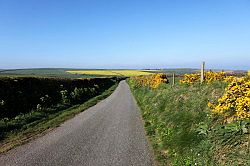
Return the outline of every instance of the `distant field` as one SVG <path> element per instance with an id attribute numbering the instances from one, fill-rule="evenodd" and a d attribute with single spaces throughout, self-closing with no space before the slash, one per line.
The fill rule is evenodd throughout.
<path id="1" fill-rule="evenodd" d="M 47 77 L 68 78 L 88 78 L 97 77 L 118 76 L 130 76 L 147 75 L 155 73 L 165 73 L 168 75 L 172 75 L 172 73 L 178 74 L 179 75 L 196 72 L 198 70 L 196 69 L 181 68 L 177 69 L 164 69 L 158 70 L 160 69 L 150 70 L 145 69 L 139 70 L 133 70 L 125 69 L 121 70 L 113 69 L 115 70 L 110 69 L 104 70 L 106 69 L 80 69 L 60 68 L 35 68 L 31 69 L 14 69 L 8 70 L 0 69 L 0 77 Z"/>
<path id="2" fill-rule="evenodd" d="M 11 69 L 7 70 L 3 69 L 0 69 L 0 77 L 45 77 L 66 78 L 91 78 L 98 77 L 119 76 L 131 76 L 146 75 L 156 73 L 164 73 L 171 77 L 174 72 L 176 75 L 180 75 L 199 72 L 199 69 L 185 68 L 162 69 L 149 70 L 147 69 L 135 70 L 123 69 L 117 70 L 119 69 L 83 69 L 61 68 L 34 68 L 32 69 Z M 227 71 L 225 72 L 238 74 L 241 73 L 247 73 L 247 71 L 240 70 L 237 70 L 233 71 Z"/>
<path id="3" fill-rule="evenodd" d="M 99 69 L 93 70 L 80 69 L 76 70 L 75 69 L 57 68 L 39 68 L 35 69 L 20 69 L 4 70 L 0 70 L 0 77 L 50 77 L 69 78 L 87 78 L 98 77 L 117 76 L 132 76 L 145 75 L 152 74 L 156 72 L 156 70 L 103 70 Z"/>
<path id="4" fill-rule="evenodd" d="M 194 73 L 198 71 L 198 69 L 188 68 L 174 68 L 170 69 L 164 69 L 154 71 L 157 72 L 168 74 L 167 75 L 175 73 L 175 74 L 180 75 Z"/>
<path id="5" fill-rule="evenodd" d="M 22 69 L 4 70 L 0 70 L 0 77 L 36 77 L 49 77 L 66 78 L 86 78 L 97 77 L 94 75 L 77 75 L 71 74 L 65 71 L 72 69 L 56 68 L 38 68 L 36 69 Z"/>
<path id="6" fill-rule="evenodd" d="M 150 71 L 136 70 L 71 70 L 67 71 L 68 73 L 75 74 L 91 75 L 108 76 L 132 76 L 147 75 L 152 74 L 154 73 Z"/>

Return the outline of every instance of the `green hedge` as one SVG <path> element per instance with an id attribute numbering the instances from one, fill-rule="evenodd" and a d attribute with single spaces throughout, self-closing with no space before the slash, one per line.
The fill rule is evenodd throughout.
<path id="1" fill-rule="evenodd" d="M 48 108 L 59 103 L 63 104 L 68 106 L 81 103 L 101 93 L 113 85 L 121 79 L 114 77 L 112 78 L 101 78 L 79 79 L 43 78 L 0 78 L 0 119 L 7 118 L 12 118 L 20 114 L 30 113 L 33 110 Z"/>

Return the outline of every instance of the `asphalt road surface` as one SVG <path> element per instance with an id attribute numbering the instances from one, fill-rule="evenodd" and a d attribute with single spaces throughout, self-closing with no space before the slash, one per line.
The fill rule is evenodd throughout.
<path id="1" fill-rule="evenodd" d="M 76 116 L 72 119 L 65 122 L 59 127 L 45 135 L 24 145 L 15 148 L 0 156 L 0 166 L 67 166 L 78 166 L 82 165 L 91 166 L 149 166 L 153 165 L 152 155 L 151 155 L 139 111 L 134 99 L 126 82 L 122 81 L 111 96 Z"/>

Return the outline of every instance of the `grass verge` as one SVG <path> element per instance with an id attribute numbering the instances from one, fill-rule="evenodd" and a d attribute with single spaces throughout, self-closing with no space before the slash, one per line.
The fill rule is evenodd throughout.
<path id="1" fill-rule="evenodd" d="M 96 104 L 100 101 L 106 98 L 110 95 L 111 95 L 118 85 L 118 83 L 117 83 L 111 87 L 102 93 L 102 94 L 95 97 L 91 99 L 80 105 L 76 105 L 67 109 L 64 110 L 50 115 L 44 119 L 39 120 L 28 124 L 22 127 L 21 129 L 15 130 L 7 134 L 5 138 L 0 142 L 0 154 L 5 152 L 17 146 L 25 143 L 33 139 L 45 134 L 50 131 L 57 127 L 62 123 L 67 120 L 73 117 L 77 114 Z"/>
<path id="2" fill-rule="evenodd" d="M 145 129 L 154 150 L 154 153 L 159 165 L 171 165 L 175 166 L 186 165 L 198 165 L 202 166 L 207 165 L 250 165 L 250 164 L 247 140 L 249 137 L 249 133 L 242 133 L 241 127 L 234 124 L 231 124 L 227 126 L 219 124 L 215 119 L 211 118 L 210 108 L 207 105 L 208 101 L 215 101 L 220 97 L 221 97 L 227 84 L 223 82 L 215 82 L 211 84 L 195 84 L 190 86 L 186 85 L 178 85 L 173 86 L 169 85 L 163 85 L 156 89 L 152 89 L 147 87 L 141 87 L 131 80 L 128 80 L 132 92 L 136 99 L 141 111 L 145 124 Z"/>

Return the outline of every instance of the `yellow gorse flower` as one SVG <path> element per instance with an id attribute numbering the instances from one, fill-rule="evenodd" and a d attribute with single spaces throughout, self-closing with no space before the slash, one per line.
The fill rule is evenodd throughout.
<path id="1" fill-rule="evenodd" d="M 156 88 L 160 86 L 159 85 L 163 83 L 167 83 L 169 82 L 167 78 L 166 74 L 154 74 L 152 75 L 138 76 L 130 78 L 135 81 L 136 81 L 137 84 L 141 86 L 147 86 L 152 88 Z"/>
<path id="2" fill-rule="evenodd" d="M 230 83 L 229 84 L 225 90 L 225 92 L 222 97 L 218 99 L 218 103 L 215 107 L 212 103 L 208 104 L 212 109 L 212 113 L 222 115 L 224 118 L 225 122 L 230 122 L 236 120 L 250 119 L 250 82 L 249 78 L 245 78 L 243 77 L 241 78 L 235 79 Z"/>
<path id="3" fill-rule="evenodd" d="M 185 74 L 184 77 L 184 79 L 180 80 L 180 83 L 187 84 L 191 84 L 199 81 L 200 77 L 200 75 L 198 74 Z"/>
<path id="4" fill-rule="evenodd" d="M 227 79 L 226 78 L 226 73 L 224 72 L 219 72 L 207 71 L 209 72 L 205 72 L 205 82 L 207 83 L 211 83 L 215 81 L 219 81 Z M 186 84 L 192 84 L 196 82 L 199 82 L 200 80 L 200 74 L 196 73 L 194 74 L 185 74 L 183 79 L 179 81 L 181 82 L 179 83 Z"/>
<path id="5" fill-rule="evenodd" d="M 209 83 L 216 81 L 224 80 L 226 76 L 226 73 L 224 72 L 216 72 L 208 71 L 210 72 L 206 72 L 205 75 L 205 81 Z"/>

